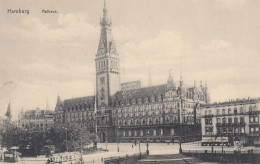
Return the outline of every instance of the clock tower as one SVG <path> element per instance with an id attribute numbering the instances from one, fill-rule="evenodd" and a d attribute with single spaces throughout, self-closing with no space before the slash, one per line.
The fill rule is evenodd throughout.
<path id="1" fill-rule="evenodd" d="M 101 33 L 99 42 L 98 49 L 95 60 L 96 66 L 96 95 L 97 105 L 98 109 L 102 108 L 106 108 L 106 110 L 109 105 L 110 101 L 110 96 L 111 96 L 115 93 L 120 90 L 120 86 L 119 59 L 119 55 L 117 52 L 116 48 L 115 43 L 112 36 L 112 23 L 110 18 L 108 18 L 107 7 L 106 9 L 106 4 L 104 1 L 103 15 L 102 19 L 100 21 Z"/>

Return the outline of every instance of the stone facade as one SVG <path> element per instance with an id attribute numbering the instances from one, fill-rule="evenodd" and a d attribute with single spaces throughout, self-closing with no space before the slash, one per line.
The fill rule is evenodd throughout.
<path id="1" fill-rule="evenodd" d="M 55 124 L 60 127 L 76 125 L 90 130 L 90 132 L 97 133 L 99 140 L 102 142 L 108 141 L 113 142 L 117 140 L 124 141 L 144 140 L 148 138 L 153 142 L 169 142 L 174 138 L 179 139 L 180 136 L 184 136 L 183 139 L 188 141 L 197 139 L 201 136 L 200 127 L 200 114 L 198 106 L 209 102 L 209 96 L 207 86 L 200 84 L 198 87 L 195 82 L 193 87 L 185 87 L 181 78 L 177 87 L 170 72 L 167 83 L 161 85 L 141 88 L 138 81 L 133 88 L 120 89 L 120 74 L 119 70 L 120 66 L 119 57 L 112 35 L 112 23 L 110 18 L 109 20 L 106 6 L 104 4 L 103 17 L 100 22 L 101 30 L 101 34 L 95 61 L 96 73 L 96 95 L 92 96 L 70 99 L 62 101 L 58 96 L 55 112 Z M 121 86 L 126 86 L 132 83 L 125 83 Z"/>
<path id="2" fill-rule="evenodd" d="M 206 138 L 211 138 L 214 140 L 218 138 L 225 137 L 227 138 L 229 143 L 233 144 L 234 139 L 237 138 L 241 140 L 244 145 L 260 145 L 260 135 L 259 131 L 260 125 L 259 121 L 260 111 L 260 99 L 252 99 L 248 98 L 243 100 L 237 99 L 236 101 L 232 101 L 219 103 L 202 105 L 201 108 L 201 114 L 202 136 L 202 142 Z"/>
<path id="3" fill-rule="evenodd" d="M 30 128 L 34 128 L 40 130 L 47 130 L 54 126 L 53 113 L 53 111 L 49 110 L 41 110 L 38 108 L 35 110 L 28 110 L 24 112 L 22 110 L 19 114 L 18 119 L 18 127 L 27 129 Z"/>

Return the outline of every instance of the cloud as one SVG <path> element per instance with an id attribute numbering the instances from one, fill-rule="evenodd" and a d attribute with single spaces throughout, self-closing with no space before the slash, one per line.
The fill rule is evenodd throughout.
<path id="1" fill-rule="evenodd" d="M 153 83 L 158 83 L 164 79 L 166 82 L 168 74 L 168 70 L 173 67 L 177 73 L 178 72 L 175 68 L 181 63 L 183 50 L 189 46 L 183 42 L 181 34 L 174 31 L 161 31 L 154 37 L 150 39 L 137 42 L 135 41 L 131 41 L 127 42 L 120 48 L 121 66 L 124 72 L 123 81 L 125 80 L 124 78 L 128 79 L 134 78 L 134 80 L 141 79 L 145 81 L 143 84 L 147 84 L 148 69 L 149 65 L 150 65 L 153 76 L 159 77 L 163 75 L 158 72 L 165 72 L 163 79 L 157 78 Z M 132 75 L 134 71 L 134 76 Z"/>
<path id="2" fill-rule="evenodd" d="M 97 26 L 88 23 L 86 14 L 74 13 L 68 13 L 66 14 L 59 14 L 57 20 L 57 24 L 56 26 L 40 19 L 39 17 L 26 17 L 21 21 L 22 26 L 16 26 L 12 27 L 14 32 L 15 32 L 22 37 L 39 40 L 43 42 L 64 41 L 71 41 L 76 39 L 80 40 L 81 39 L 88 38 L 88 40 L 93 40 L 97 36 L 99 31 Z"/>
<path id="3" fill-rule="evenodd" d="M 222 40 L 213 40 L 209 43 L 211 44 L 201 45 L 200 44 L 200 48 L 203 50 L 214 51 L 224 49 L 228 49 L 232 47 L 232 44 L 229 42 Z"/>
<path id="4" fill-rule="evenodd" d="M 235 9 L 245 7 L 243 6 L 247 5 L 247 0 L 214 0 L 222 6 L 220 7 L 222 7 L 226 9 Z"/>

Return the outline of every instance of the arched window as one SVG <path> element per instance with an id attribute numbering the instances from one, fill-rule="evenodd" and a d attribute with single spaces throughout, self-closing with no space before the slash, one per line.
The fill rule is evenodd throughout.
<path id="1" fill-rule="evenodd" d="M 231 108 L 228 108 L 228 114 L 231 114 Z"/>
<path id="2" fill-rule="evenodd" d="M 244 111 L 243 112 L 243 107 L 240 107 L 240 113 L 241 115 Z"/>
<path id="3" fill-rule="evenodd" d="M 222 115 L 225 115 L 225 109 L 222 109 Z"/>
<path id="4" fill-rule="evenodd" d="M 249 112 L 252 112 L 252 106 L 249 107 Z"/>
<path id="5" fill-rule="evenodd" d="M 217 115 L 221 114 L 219 113 L 220 111 L 218 108 L 217 111 Z"/>
<path id="6" fill-rule="evenodd" d="M 237 112 L 237 108 L 234 108 L 234 113 L 236 116 Z"/>

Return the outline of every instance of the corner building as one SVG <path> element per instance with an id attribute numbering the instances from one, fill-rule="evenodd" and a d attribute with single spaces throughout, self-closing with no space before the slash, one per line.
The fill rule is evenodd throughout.
<path id="1" fill-rule="evenodd" d="M 205 104 L 200 106 L 201 110 L 202 139 L 202 145 L 207 145 L 211 144 L 220 145 L 222 141 L 225 145 L 233 145 L 236 139 L 240 140 L 243 145 L 251 145 L 260 146 L 260 131 L 259 133 L 260 124 L 259 120 L 260 114 L 260 99 L 253 99 L 247 98 L 249 99 L 239 99 L 226 102 L 210 104 Z"/>
<path id="2" fill-rule="evenodd" d="M 58 95 L 57 104 L 55 110 L 55 125 L 59 127 L 78 126 L 89 130 L 92 134 L 97 130 L 97 134 L 100 142 L 113 142 L 117 141 L 126 142 L 132 142 L 138 140 L 143 141 L 149 138 L 150 142 L 169 142 L 182 137 L 184 141 L 199 140 L 201 136 L 200 125 L 200 114 L 198 106 L 209 102 L 209 96 L 207 86 L 200 84 L 198 87 L 195 82 L 193 87 L 185 87 L 181 78 L 177 87 L 170 73 L 166 83 L 161 85 L 141 88 L 140 82 L 136 81 L 122 84 L 120 82 L 120 64 L 119 55 L 116 49 L 115 43 L 112 36 L 112 22 L 108 15 L 108 11 L 104 3 L 103 16 L 100 22 L 101 32 L 98 48 L 95 61 L 96 73 L 96 95 L 93 96 L 69 99 L 62 101 Z"/>

